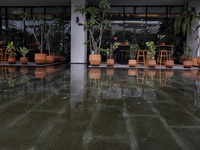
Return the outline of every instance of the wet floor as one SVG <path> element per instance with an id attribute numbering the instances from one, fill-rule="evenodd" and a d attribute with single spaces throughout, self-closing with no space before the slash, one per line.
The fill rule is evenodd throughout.
<path id="1" fill-rule="evenodd" d="M 87 65 L 62 65 L 42 67 L 16 67 L 0 67 L 0 150 L 180 150 L 200 150 L 200 71 L 194 70 L 146 69 L 108 68 L 110 69 L 87 68 Z"/>

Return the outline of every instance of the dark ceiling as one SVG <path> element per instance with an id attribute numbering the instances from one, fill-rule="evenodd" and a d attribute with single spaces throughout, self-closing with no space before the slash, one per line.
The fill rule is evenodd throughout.
<path id="1" fill-rule="evenodd" d="M 71 4 L 71 0 L 30 0 L 32 1 L 26 0 L 0 0 L 0 6 L 70 6 Z M 148 5 L 182 5 L 186 4 L 189 0 L 109 0 L 112 6 L 113 5 Z M 92 4 L 96 4 L 97 0 L 88 0 L 88 3 Z"/>

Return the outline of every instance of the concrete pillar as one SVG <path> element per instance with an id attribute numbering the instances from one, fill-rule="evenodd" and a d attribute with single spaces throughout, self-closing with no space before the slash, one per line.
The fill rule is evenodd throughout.
<path id="1" fill-rule="evenodd" d="M 80 105 L 80 109 L 81 108 L 83 107 L 83 103 L 85 95 L 85 86 L 87 79 L 86 77 L 87 73 L 87 65 L 85 64 L 71 64 L 70 71 L 70 97 L 71 111 L 76 111 Z"/>
<path id="2" fill-rule="evenodd" d="M 187 45 L 191 46 L 192 50 L 192 57 L 196 57 L 197 42 L 197 38 L 195 41 L 195 39 L 197 36 L 197 34 L 193 33 L 193 32 L 192 30 L 191 34 L 187 34 Z M 199 15 L 200 9 L 200 1 L 198 0 L 191 0 L 189 3 L 190 6 L 195 7 L 195 8 L 197 15 Z M 200 21 L 195 22 L 192 26 L 194 28 L 196 28 L 200 23 Z M 200 56 L 200 48 L 197 55 L 198 56 Z M 200 30 L 198 30 L 198 34 L 200 34 Z"/>
<path id="3" fill-rule="evenodd" d="M 78 23 L 83 23 L 83 17 L 80 13 L 76 13 L 74 12 L 75 8 L 76 5 L 80 5 L 80 4 L 84 5 L 86 4 L 85 0 L 71 0 L 71 63 L 86 63 L 87 61 L 87 45 L 83 43 L 85 43 L 87 39 L 87 32 L 83 30 L 83 26 L 79 26 Z"/>

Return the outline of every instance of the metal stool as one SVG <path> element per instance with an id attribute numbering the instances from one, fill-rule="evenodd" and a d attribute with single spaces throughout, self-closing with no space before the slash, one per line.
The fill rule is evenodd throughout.
<path id="1" fill-rule="evenodd" d="M 139 63 L 143 63 L 144 65 L 144 67 L 146 62 L 145 61 L 145 50 L 138 50 L 137 57 L 137 65 Z M 143 59 L 140 59 L 141 58 Z"/>
<path id="2" fill-rule="evenodd" d="M 165 64 L 165 60 L 166 61 L 168 57 L 167 54 L 167 50 L 160 50 L 159 53 L 159 60 L 160 66 L 162 63 Z"/>

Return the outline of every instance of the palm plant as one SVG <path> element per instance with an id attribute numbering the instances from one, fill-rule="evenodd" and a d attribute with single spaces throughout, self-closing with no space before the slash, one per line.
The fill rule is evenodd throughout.
<path id="1" fill-rule="evenodd" d="M 27 48 L 23 46 L 24 47 L 20 47 L 18 51 L 19 51 L 22 56 L 25 57 L 28 52 L 28 49 Z"/>

